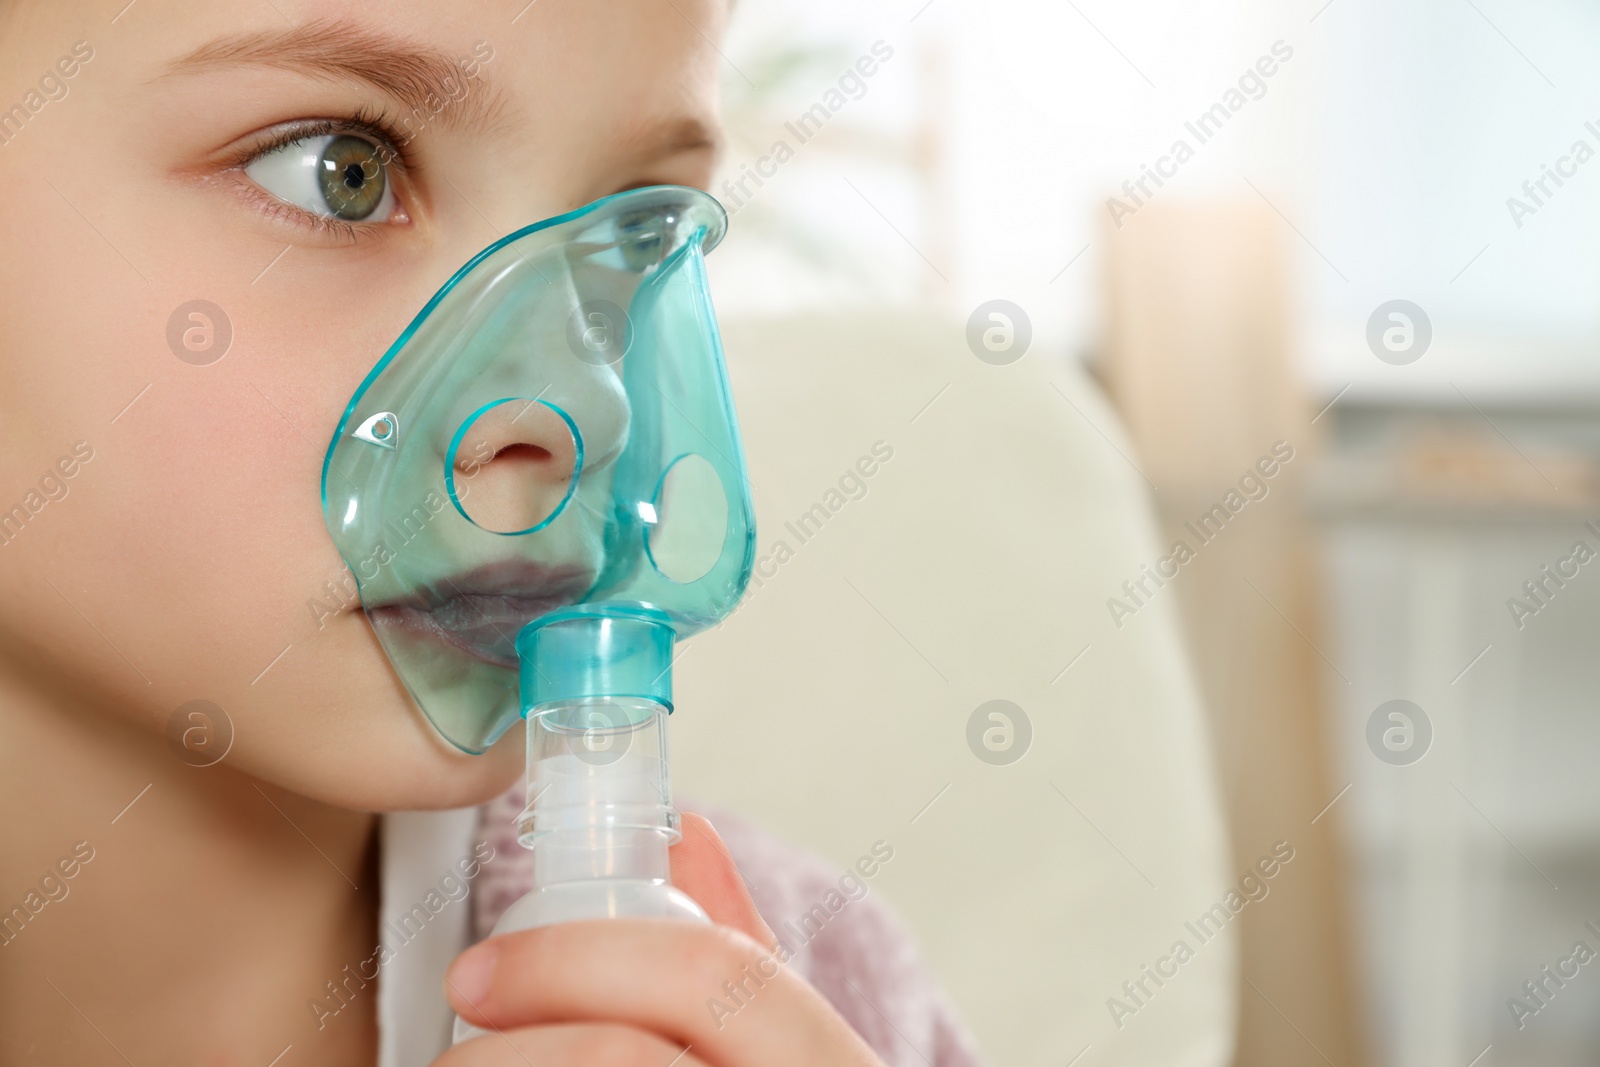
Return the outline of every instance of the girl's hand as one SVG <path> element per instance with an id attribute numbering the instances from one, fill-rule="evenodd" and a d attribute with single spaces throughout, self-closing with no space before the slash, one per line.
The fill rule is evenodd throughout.
<path id="1" fill-rule="evenodd" d="M 453 1047 L 433 1067 L 731 1067 L 883 1067 L 882 1062 L 818 992 L 777 962 L 776 938 L 761 919 L 720 839 L 705 818 L 683 815 L 684 839 L 672 849 L 672 882 L 704 907 L 715 925 L 660 919 L 625 919 L 573 922 L 494 937 L 462 953 L 446 976 L 446 992 L 452 1006 L 465 1020 L 495 1033 Z M 731 999 L 724 983 L 746 988 Z"/>

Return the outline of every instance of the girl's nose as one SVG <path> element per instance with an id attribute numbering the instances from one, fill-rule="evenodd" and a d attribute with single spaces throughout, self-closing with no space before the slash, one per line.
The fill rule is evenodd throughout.
<path id="1" fill-rule="evenodd" d="M 516 398 L 498 402 L 479 413 L 462 431 L 451 458 L 456 496 L 462 507 L 477 525 L 494 532 L 516 533 L 538 528 L 554 517 L 567 500 L 583 465 L 583 445 L 574 421 L 558 407 L 546 401 Z"/>

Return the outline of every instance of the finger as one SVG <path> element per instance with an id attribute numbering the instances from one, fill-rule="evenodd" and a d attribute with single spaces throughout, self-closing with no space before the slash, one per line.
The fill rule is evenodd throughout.
<path id="1" fill-rule="evenodd" d="M 839 1066 L 877 1063 L 870 1050 L 818 993 L 784 966 L 787 949 L 768 950 L 730 928 L 664 919 L 611 919 L 564 923 L 495 937 L 468 950 L 454 964 L 445 982 L 453 1008 L 470 1023 L 489 1029 L 567 1022 L 617 1021 L 655 1033 L 722 1067 L 757 1064 L 767 1067 L 796 1067 L 824 1062 Z"/>
<path id="2" fill-rule="evenodd" d="M 778 941 L 760 915 L 740 873 L 720 836 L 709 821 L 699 814 L 685 812 L 682 816 L 682 839 L 670 849 L 671 876 L 673 884 L 696 900 L 716 923 L 739 930 L 770 950 Z"/>
<path id="3" fill-rule="evenodd" d="M 431 1067 L 526 1067 L 530 1062 L 545 1067 L 656 1067 L 708 1067 L 706 1062 L 683 1048 L 649 1032 L 625 1025 L 584 1023 L 507 1029 L 456 1045 L 433 1063 Z"/>

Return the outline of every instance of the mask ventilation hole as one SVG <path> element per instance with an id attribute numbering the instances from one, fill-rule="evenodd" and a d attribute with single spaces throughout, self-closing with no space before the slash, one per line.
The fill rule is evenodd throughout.
<path id="1" fill-rule="evenodd" d="M 652 504 L 640 504 L 640 518 L 645 527 L 645 544 L 652 566 L 669 580 L 685 585 L 707 575 L 721 556 L 727 534 L 729 503 L 722 481 L 714 466 L 700 454 L 688 453 L 676 458 L 662 477 Z"/>
<path id="2" fill-rule="evenodd" d="M 381 412 L 369 417 L 351 432 L 351 436 L 393 451 L 397 446 L 399 431 L 398 417 L 393 412 Z"/>

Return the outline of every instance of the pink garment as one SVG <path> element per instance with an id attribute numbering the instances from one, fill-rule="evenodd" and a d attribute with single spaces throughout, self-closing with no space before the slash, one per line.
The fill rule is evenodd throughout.
<path id="1" fill-rule="evenodd" d="M 787 966 L 821 992 L 889 1067 L 982 1067 L 977 1048 L 920 956 L 914 941 L 891 910 L 871 893 L 845 905 L 800 948 L 800 920 L 831 892 L 838 893 L 840 874 L 821 860 L 722 810 L 688 803 L 683 808 L 705 814 L 723 838 L 764 920 L 796 953 Z M 484 867 L 472 896 L 474 941 L 483 939 L 506 909 L 531 888 L 532 854 L 515 843 L 514 820 L 524 805 L 521 785 L 483 806 L 478 834 L 495 847 L 497 861 Z"/>

